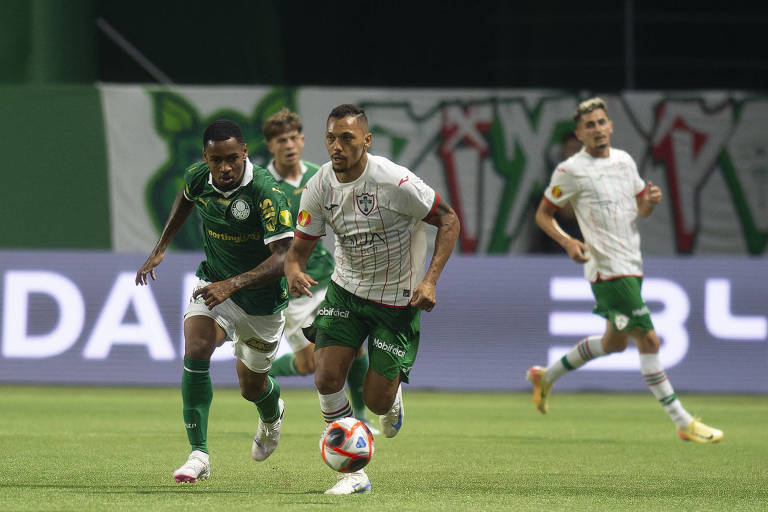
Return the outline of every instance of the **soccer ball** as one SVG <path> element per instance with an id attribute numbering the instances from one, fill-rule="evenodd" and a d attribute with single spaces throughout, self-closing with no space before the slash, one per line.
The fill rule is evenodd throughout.
<path id="1" fill-rule="evenodd" d="M 320 439 L 320 453 L 324 462 L 335 471 L 346 473 L 360 470 L 370 461 L 374 452 L 374 439 L 370 431 L 362 421 L 352 417 L 344 417 L 329 424 Z"/>

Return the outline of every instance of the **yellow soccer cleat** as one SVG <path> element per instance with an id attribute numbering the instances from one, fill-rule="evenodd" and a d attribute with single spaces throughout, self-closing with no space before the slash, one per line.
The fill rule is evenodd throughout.
<path id="1" fill-rule="evenodd" d="M 548 409 L 547 398 L 552 388 L 552 384 L 547 382 L 545 376 L 545 368 L 538 366 L 534 366 L 529 368 L 526 374 L 526 379 L 533 385 L 533 395 L 532 400 L 537 410 L 545 415 Z"/>
<path id="2" fill-rule="evenodd" d="M 718 443 L 723 439 L 724 435 L 722 431 L 711 427 L 701 422 L 695 417 L 686 428 L 682 429 L 678 428 L 677 431 L 678 436 L 683 440 L 706 444 L 709 443 Z"/>

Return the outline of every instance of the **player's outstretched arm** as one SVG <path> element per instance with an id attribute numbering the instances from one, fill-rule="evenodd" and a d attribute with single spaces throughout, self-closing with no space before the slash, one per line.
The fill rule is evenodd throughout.
<path id="1" fill-rule="evenodd" d="M 435 287 L 444 267 L 452 252 L 460 231 L 460 223 L 454 210 L 447 202 L 441 201 L 433 214 L 423 220 L 438 229 L 435 237 L 434 251 L 428 268 L 423 279 L 415 288 L 410 301 L 410 305 L 430 312 L 436 304 Z"/>
<path id="2" fill-rule="evenodd" d="M 284 271 L 290 294 L 295 297 L 303 295 L 307 295 L 311 297 L 310 287 L 317 284 L 305 271 L 307 262 L 318 241 L 317 239 L 310 240 L 299 237 L 295 237 L 287 254 L 285 260 L 285 266 Z"/>
<path id="3" fill-rule="evenodd" d="M 543 199 L 540 203 L 535 216 L 535 220 L 538 226 L 551 238 L 564 248 L 571 259 L 578 263 L 585 263 L 589 258 L 586 245 L 581 241 L 568 235 L 560 226 L 554 216 L 556 210 L 550 203 Z"/>
<path id="4" fill-rule="evenodd" d="M 662 194 L 661 189 L 648 180 L 646 188 L 642 194 L 636 197 L 638 213 L 639 217 L 646 217 L 650 216 L 656 206 L 662 199 Z"/>
<path id="5" fill-rule="evenodd" d="M 136 285 L 148 285 L 148 274 L 154 281 L 156 278 L 155 269 L 163 259 L 168 246 L 175 235 L 190 215 L 194 208 L 194 203 L 185 198 L 183 189 L 178 192 L 170 211 L 168 219 L 164 227 L 160 237 L 147 259 L 137 272 L 135 282 Z"/>
<path id="6" fill-rule="evenodd" d="M 263 286 L 279 279 L 283 276 L 284 259 L 291 242 L 291 238 L 283 238 L 267 245 L 271 252 L 268 258 L 254 268 L 225 280 L 215 282 L 197 290 L 193 293 L 193 297 L 203 297 L 206 306 L 210 309 L 223 302 L 240 289 Z"/>

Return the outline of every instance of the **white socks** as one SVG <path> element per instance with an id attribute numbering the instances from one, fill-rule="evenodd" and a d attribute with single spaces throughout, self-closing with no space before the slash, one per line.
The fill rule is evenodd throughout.
<path id="1" fill-rule="evenodd" d="M 677 398 L 661 364 L 658 354 L 639 354 L 641 372 L 650 390 L 679 428 L 684 428 L 689 425 L 693 418 L 684 408 Z M 606 354 L 602 346 L 602 336 L 591 336 L 580 341 L 560 359 L 554 362 L 546 368 L 545 378 L 551 385 L 568 371 L 579 368 L 589 361 Z"/>
<path id="2" fill-rule="evenodd" d="M 344 388 L 339 391 L 331 394 L 325 395 L 318 393 L 319 401 L 323 417 L 327 424 L 337 419 L 348 416 L 352 416 L 352 410 L 348 400 L 346 392 Z"/>
<path id="3" fill-rule="evenodd" d="M 641 354 L 639 355 L 642 374 L 653 395 L 657 398 L 678 428 L 686 428 L 694 418 L 684 409 L 681 403 L 677 398 L 662 366 L 659 359 L 658 354 Z"/>
<path id="4" fill-rule="evenodd" d="M 602 346 L 602 336 L 591 336 L 582 340 L 570 350 L 560 360 L 556 361 L 546 368 L 545 377 L 548 383 L 553 383 L 563 375 L 569 371 L 581 367 L 588 361 L 606 354 Z"/>

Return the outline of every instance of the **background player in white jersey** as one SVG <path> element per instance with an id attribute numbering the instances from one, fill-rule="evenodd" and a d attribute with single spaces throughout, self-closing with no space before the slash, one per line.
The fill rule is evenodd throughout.
<path id="1" fill-rule="evenodd" d="M 536 213 L 536 222 L 551 238 L 560 244 L 574 261 L 584 264 L 585 276 L 590 282 L 597 303 L 593 312 L 607 318 L 606 329 L 602 336 L 591 336 L 582 340 L 563 357 L 546 368 L 535 366 L 528 370 L 527 378 L 533 385 L 533 401 L 540 413 L 546 413 L 548 396 L 555 381 L 566 373 L 597 357 L 625 350 L 631 337 L 638 347 L 641 371 L 650 389 L 677 426 L 677 432 L 680 438 L 701 443 L 715 443 L 723 439 L 723 433 L 700 422 L 687 412 L 675 394 L 658 357 L 660 341 L 655 332 L 648 308 L 641 296 L 642 262 L 636 218 L 649 216 L 663 197 L 660 188 L 640 178 L 634 161 L 626 152 L 609 146 L 614 123 L 608 118 L 604 102 L 599 98 L 592 98 L 579 104 L 574 116 L 576 137 L 585 145 L 581 151 L 558 165 Z M 564 232 L 554 218 L 554 211 L 568 203 L 573 206 L 584 238 L 584 243 Z"/>
<path id="2" fill-rule="evenodd" d="M 302 296 L 291 299 L 285 313 L 285 328 L 284 335 L 292 351 L 275 360 L 270 368 L 269 375 L 274 377 L 308 375 L 313 374 L 315 369 L 312 323 L 317 314 L 319 304 L 324 299 L 334 264 L 333 258 L 322 244 L 317 244 L 308 261 L 306 271 L 319 283 L 311 288 L 312 296 Z M 269 117 L 263 125 L 263 132 L 268 151 L 272 156 L 267 168 L 277 182 L 277 186 L 288 198 L 292 218 L 297 219 L 301 194 L 307 182 L 318 171 L 319 167 L 301 159 L 304 146 L 303 126 L 300 116 L 285 107 Z M 352 364 L 347 379 L 350 401 L 354 416 L 365 422 L 374 435 L 380 433 L 366 419 L 363 395 L 363 381 L 368 368 L 368 354 L 362 349 Z M 307 332 L 312 339 L 308 339 Z"/>
<path id="3" fill-rule="evenodd" d="M 329 225 L 335 234 L 335 269 L 326 295 L 314 324 L 317 329 L 315 359 L 316 363 L 315 382 L 324 419 L 328 422 L 352 414 L 343 387 L 348 368 L 367 337 L 370 362 L 364 385 L 364 399 L 369 409 L 380 416 L 381 431 L 388 437 L 394 437 L 402 426 L 404 414 L 401 383 L 407 381 L 418 350 L 420 310 L 431 311 L 436 304 L 435 285 L 454 247 L 460 228 L 455 212 L 436 192 L 411 171 L 382 157 L 367 154 L 372 138 L 364 111 L 356 106 L 346 104 L 335 107 L 328 117 L 325 136 L 326 146 L 331 158 L 307 184 L 302 196 L 295 237 L 285 261 L 285 273 L 291 295 L 311 295 L 310 287 L 317 283 L 305 272 L 306 263 L 319 238 Z M 326 494 L 348 494 L 370 491 L 371 484 L 365 472 L 361 470 L 341 477 Z M 425 274 L 426 240 L 424 221 L 437 227 L 434 253 Z"/>

